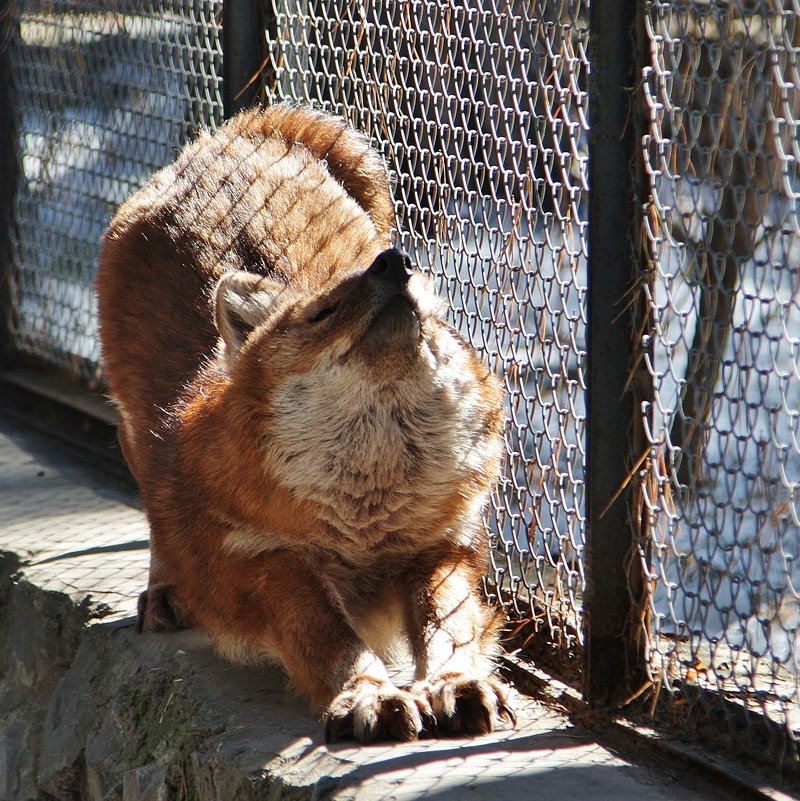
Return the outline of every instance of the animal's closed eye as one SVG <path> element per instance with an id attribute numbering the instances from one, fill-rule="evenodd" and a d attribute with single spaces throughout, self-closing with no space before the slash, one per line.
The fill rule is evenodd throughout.
<path id="1" fill-rule="evenodd" d="M 313 323 L 321 322 L 323 320 L 331 316 L 336 310 L 336 305 L 332 305 L 330 306 L 324 307 L 318 311 L 315 315 L 309 318 L 308 322 Z"/>

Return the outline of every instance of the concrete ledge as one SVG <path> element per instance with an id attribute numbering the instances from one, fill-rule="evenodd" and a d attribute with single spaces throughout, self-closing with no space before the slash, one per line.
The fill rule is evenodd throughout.
<path id="1" fill-rule="evenodd" d="M 136 635 L 131 622 L 137 594 L 147 579 L 146 523 L 130 491 L 47 439 L 0 419 L 0 552 L 0 635 L 0 798 L 4 801 L 193 801 L 329 799 L 333 801 L 508 799 L 619 801 L 638 798 L 695 800 L 727 797 L 690 777 L 637 765 L 610 752 L 589 731 L 571 724 L 561 713 L 533 699 L 518 698 L 519 726 L 475 739 L 431 739 L 412 744 L 384 743 L 367 747 L 322 743 L 322 725 L 285 688 L 283 673 L 271 667 L 236 667 L 217 658 L 201 631 Z"/>
<path id="2" fill-rule="evenodd" d="M 322 727 L 286 689 L 283 674 L 273 667 L 248 668 L 231 665 L 216 657 L 201 631 L 136 635 L 131 620 L 85 626 L 89 612 L 63 596 L 5 576 L 10 647 L 3 659 L 6 692 L 0 705 L 5 736 L 0 740 L 1 797 L 144 801 L 180 799 L 317 799 L 462 798 L 468 788 L 474 798 L 495 796 L 502 785 L 501 798 L 514 798 L 536 778 L 535 787 L 553 797 L 571 797 L 589 778 L 585 770 L 603 765 L 614 772 L 625 765 L 531 699 L 520 699 L 521 714 L 518 727 L 474 740 L 450 739 L 359 747 L 349 744 L 324 745 L 321 740 Z M 615 783 L 630 781 L 622 772 Z"/>
<path id="3" fill-rule="evenodd" d="M 539 770 L 574 760 L 582 744 L 572 731 L 563 729 L 563 720 L 530 701 L 524 702 L 519 728 L 475 740 L 432 740 L 416 744 L 383 744 L 364 748 L 346 744 L 326 746 L 321 742 L 322 727 L 286 689 L 283 674 L 273 667 L 248 668 L 231 665 L 216 657 L 201 631 L 136 635 L 130 620 L 87 626 L 90 609 L 73 605 L 65 595 L 46 591 L 6 576 L 3 582 L 5 629 L 11 633 L 3 660 L 6 692 L 0 705 L 6 735 L 0 742 L 0 765 L 4 766 L 1 798 L 37 798 L 43 793 L 55 798 L 138 801 L 175 798 L 199 799 L 414 798 L 471 784 L 480 775 L 485 782 L 525 773 L 535 750 Z"/>

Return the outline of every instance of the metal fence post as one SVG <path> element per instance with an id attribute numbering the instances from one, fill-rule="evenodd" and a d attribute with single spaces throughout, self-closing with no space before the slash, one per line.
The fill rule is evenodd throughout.
<path id="1" fill-rule="evenodd" d="M 0 109 L 6 109 L 0 122 L 0 369 L 7 369 L 10 365 L 13 353 L 12 338 L 12 304 L 11 279 L 13 264 L 11 241 L 13 220 L 13 203 L 18 172 L 16 153 L 17 149 L 13 130 L 12 89 L 8 77 L 0 81 Z M 10 47 L 17 33 L 18 24 L 12 10 L 12 0 L 0 0 L 0 76 L 11 76 Z"/>
<path id="2" fill-rule="evenodd" d="M 256 0 L 225 0 L 223 8 L 223 61 L 222 65 L 223 77 L 223 109 L 226 120 L 238 112 L 255 104 L 260 96 L 261 81 L 259 76 L 263 66 L 264 18 L 260 2 Z"/>
<path id="3" fill-rule="evenodd" d="M 644 570 L 638 551 L 643 538 L 641 513 L 637 511 L 637 444 L 644 442 L 640 399 L 634 374 L 641 342 L 632 291 L 641 277 L 636 250 L 638 218 L 634 89 L 637 84 L 637 0 L 593 0 L 590 11 L 589 176 L 590 180 L 588 270 L 587 524 L 584 693 L 591 703 L 616 706 L 622 703 L 647 680 L 646 645 L 642 623 L 646 603 Z"/>

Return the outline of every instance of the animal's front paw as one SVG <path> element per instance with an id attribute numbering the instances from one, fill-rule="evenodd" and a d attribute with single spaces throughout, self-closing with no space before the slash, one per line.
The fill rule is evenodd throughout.
<path id="1" fill-rule="evenodd" d="M 502 718 L 516 725 L 516 716 L 509 702 L 510 688 L 494 677 L 474 678 L 461 673 L 447 673 L 423 682 L 418 682 L 412 686 L 411 691 L 428 698 L 439 728 L 443 731 L 454 734 L 481 734 L 493 731 L 497 722 Z"/>
<path id="2" fill-rule="evenodd" d="M 429 733 L 435 729 L 435 719 L 427 698 L 399 689 L 389 682 L 377 680 L 371 677 L 361 676 L 356 679 L 349 688 L 341 692 L 333 701 L 324 716 L 327 742 L 352 738 L 364 743 L 388 739 L 411 741 L 418 739 L 424 732 Z"/>

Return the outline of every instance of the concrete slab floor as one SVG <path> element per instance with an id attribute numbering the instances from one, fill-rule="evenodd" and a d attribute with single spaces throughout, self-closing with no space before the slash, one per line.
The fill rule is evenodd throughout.
<path id="1" fill-rule="evenodd" d="M 136 649 L 155 647 L 193 661 L 210 703 L 223 708 L 225 720 L 219 753 L 235 753 L 244 770 L 278 770 L 282 786 L 296 790 L 313 785 L 312 794 L 276 796 L 365 801 L 381 799 L 454 801 L 458 799 L 525 799 L 615 801 L 644 798 L 654 801 L 733 798 L 701 778 L 639 764 L 609 751 L 590 733 L 532 698 L 519 698 L 519 726 L 474 739 L 431 739 L 412 744 L 380 744 L 361 748 L 347 742 L 325 746 L 320 724 L 307 713 L 302 702 L 286 693 L 279 670 L 229 665 L 214 655 L 201 632 L 136 635 L 129 629 L 138 594 L 147 582 L 147 524 L 130 487 L 79 459 L 73 451 L 15 422 L 0 418 L 0 550 L 16 552 L 25 562 L 24 577 L 41 588 L 63 592 L 77 603 L 88 597 L 109 607 L 103 625 Z"/>

